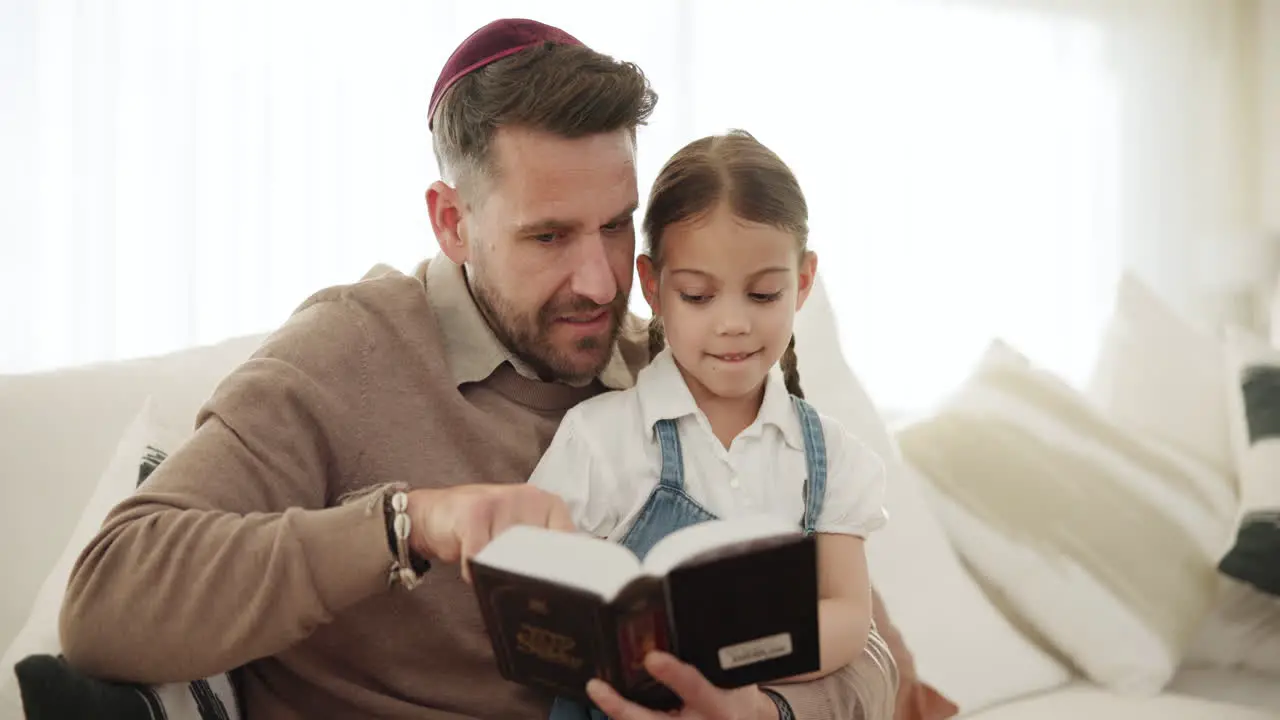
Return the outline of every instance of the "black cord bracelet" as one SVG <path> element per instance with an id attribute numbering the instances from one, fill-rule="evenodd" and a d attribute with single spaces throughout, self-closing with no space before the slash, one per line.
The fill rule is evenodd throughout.
<path id="1" fill-rule="evenodd" d="M 789 703 L 784 696 L 774 690 L 767 688 L 761 688 L 761 690 L 775 705 L 778 711 L 779 720 L 795 720 L 795 715 Z"/>

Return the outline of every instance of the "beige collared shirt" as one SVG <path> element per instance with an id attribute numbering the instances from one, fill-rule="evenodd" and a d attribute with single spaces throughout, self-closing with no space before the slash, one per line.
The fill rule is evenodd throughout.
<path id="1" fill-rule="evenodd" d="M 447 362 L 457 385 L 486 380 L 502 363 L 509 363 L 520 375 L 533 380 L 541 380 L 536 372 L 507 348 L 498 338 L 477 305 L 464 275 L 464 269 L 442 254 L 423 262 L 415 273 L 425 283 L 430 304 L 438 325 Z M 615 344 L 610 360 L 599 376 L 601 383 L 612 391 L 634 386 L 635 376 L 620 347 Z M 644 321 L 628 313 L 624 319 L 622 333 L 630 338 L 641 338 L 645 330 Z M 370 270 L 370 276 L 378 274 L 383 266 Z"/>

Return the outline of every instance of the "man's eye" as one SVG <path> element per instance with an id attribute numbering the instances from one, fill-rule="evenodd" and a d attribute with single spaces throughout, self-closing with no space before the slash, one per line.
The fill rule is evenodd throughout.
<path id="1" fill-rule="evenodd" d="M 557 239 L 557 233 L 553 232 L 547 232 L 549 233 L 544 233 L 533 236 L 533 239 L 540 243 L 547 244 L 553 242 Z"/>

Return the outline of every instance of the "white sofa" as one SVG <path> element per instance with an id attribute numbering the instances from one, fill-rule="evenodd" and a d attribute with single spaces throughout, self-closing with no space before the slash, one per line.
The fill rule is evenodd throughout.
<path id="1" fill-rule="evenodd" d="M 919 674 L 961 705 L 962 717 L 986 720 L 1048 720 L 1081 718 L 1251 720 L 1280 717 L 1280 680 L 1225 670 L 1186 668 L 1164 692 L 1153 696 L 1127 696 L 1111 692 L 1082 680 L 1023 637 L 984 595 L 958 560 L 920 485 L 919 475 L 900 465 L 891 437 L 849 369 L 834 338 L 835 321 L 821 287 L 801 317 L 797 333 L 802 378 L 808 397 L 824 410 L 834 414 L 891 460 L 890 525 L 868 545 L 873 576 L 893 619 L 913 651 Z M 127 425 L 149 397 L 153 416 L 181 436 L 220 377 L 254 350 L 261 338 L 256 335 L 154 358 L 22 376 L 0 377 L 0 469 L 0 527 L 4 537 L 6 592 L 0 595 L 0 648 L 6 648 L 25 623 L 50 623 L 56 616 L 57 576 L 46 587 L 43 602 L 32 603 L 59 557 Z M 14 704 L 11 667 L 5 667 L 0 699 L 9 692 L 9 705 L 0 703 L 0 720 L 21 716 Z"/>

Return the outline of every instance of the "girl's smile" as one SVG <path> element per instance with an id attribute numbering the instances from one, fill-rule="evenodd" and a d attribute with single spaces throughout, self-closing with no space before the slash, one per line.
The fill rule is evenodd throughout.
<path id="1" fill-rule="evenodd" d="M 742 352 L 715 354 L 716 353 L 706 353 L 711 357 L 725 363 L 740 363 L 756 356 L 762 351 L 759 350 L 748 352 Z"/>

